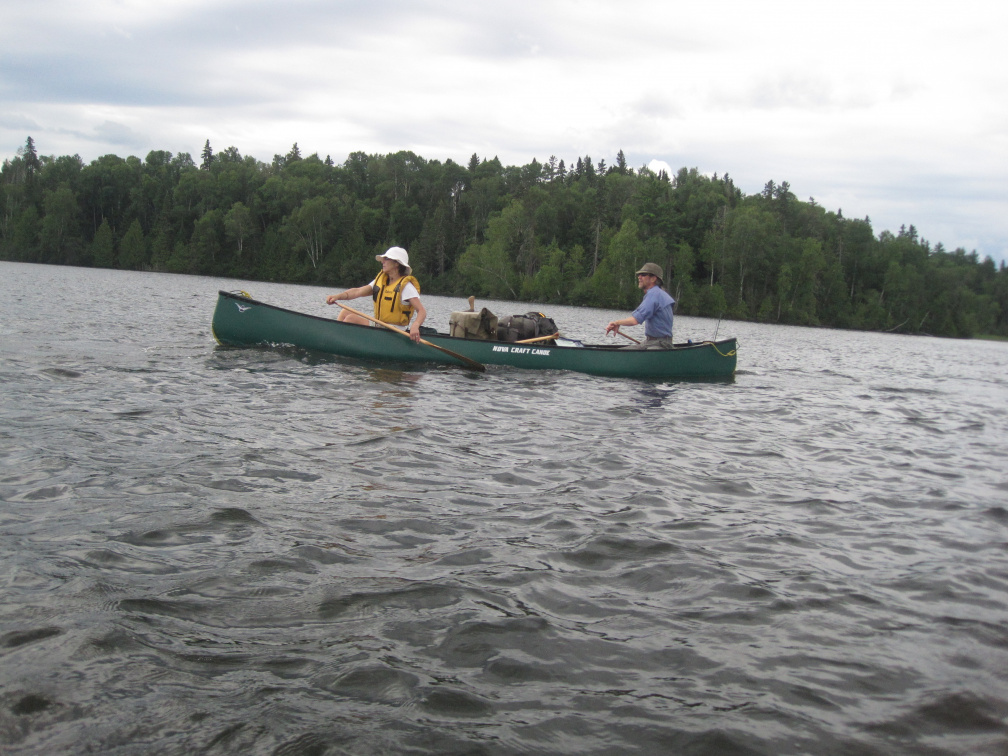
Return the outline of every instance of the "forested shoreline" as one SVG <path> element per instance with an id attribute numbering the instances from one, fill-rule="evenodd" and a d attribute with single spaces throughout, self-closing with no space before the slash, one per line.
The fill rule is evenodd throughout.
<path id="1" fill-rule="evenodd" d="M 662 264 L 679 313 L 776 323 L 949 336 L 1008 335 L 1008 269 L 960 248 L 950 252 L 919 237 L 913 225 L 875 235 L 869 219 L 851 219 L 793 195 L 787 182 L 768 182 L 761 194 L 745 195 L 727 174 L 711 177 L 683 167 L 673 176 L 627 165 L 621 151 L 610 166 L 585 155 L 569 165 L 555 158 L 518 167 L 473 155 L 468 165 L 426 159 L 407 151 L 386 155 L 350 154 L 341 165 L 315 154 L 303 158 L 297 146 L 267 163 L 242 155 L 235 146 L 215 153 L 208 140 L 197 163 L 190 154 L 152 151 L 144 158 L 107 155 L 85 164 L 79 156 L 39 156 L 32 138 L 0 167 L 0 260 L 173 272 L 325 285 L 360 285 L 376 273 L 375 255 L 394 243 L 405 247 L 425 293 L 631 309 L 640 301 L 633 272 L 646 260 Z"/>

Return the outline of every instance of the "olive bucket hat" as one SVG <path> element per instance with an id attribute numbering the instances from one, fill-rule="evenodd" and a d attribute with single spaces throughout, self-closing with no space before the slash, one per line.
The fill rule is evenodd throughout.
<path id="1" fill-rule="evenodd" d="M 653 275 L 659 279 L 659 283 L 663 284 L 664 273 L 662 267 L 654 263 L 648 262 L 643 265 L 640 270 L 637 271 L 636 275 L 644 274 Z"/>

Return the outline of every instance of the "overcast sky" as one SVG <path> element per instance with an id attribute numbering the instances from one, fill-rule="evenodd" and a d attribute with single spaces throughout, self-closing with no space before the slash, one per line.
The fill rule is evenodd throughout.
<path id="1" fill-rule="evenodd" d="M 230 146 L 266 162 L 297 142 L 303 156 L 315 152 L 341 163 L 351 152 L 386 153 L 410 149 L 425 159 L 466 163 L 473 153 L 515 166 L 555 156 L 571 165 L 582 155 L 611 165 L 622 148 L 631 166 L 695 167 L 707 174 L 728 172 L 745 194 L 759 193 L 768 180 L 789 181 L 793 194 L 850 217 L 870 217 L 875 233 L 913 224 L 924 239 L 1001 260 L 1008 258 L 1008 7 L 1004 0 L 820 2 L 705 0 L 546 0 L 442 2 L 431 0 L 232 0 L 0 0 L 0 159 L 13 157 L 30 134 L 40 155 L 79 154 L 87 163 L 103 154 L 144 156 L 154 148 L 199 155 L 207 138 L 217 153 Z"/>

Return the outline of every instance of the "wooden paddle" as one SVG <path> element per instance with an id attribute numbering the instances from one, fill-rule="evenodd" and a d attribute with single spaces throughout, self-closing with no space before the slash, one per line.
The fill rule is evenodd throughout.
<path id="1" fill-rule="evenodd" d="M 633 342 L 637 344 L 640 344 L 641 342 L 635 338 L 621 331 L 617 331 L 618 333 Z"/>
<path id="2" fill-rule="evenodd" d="M 562 338 L 562 334 L 558 332 L 553 334 L 532 338 L 530 339 L 520 340 L 513 343 L 520 344 L 529 344 L 558 338 Z"/>
<path id="3" fill-rule="evenodd" d="M 420 343 L 440 351 L 458 360 L 468 367 L 475 370 L 481 371 L 485 371 L 484 365 L 463 355 L 457 353 L 432 343 L 422 338 L 420 338 Z M 410 334 L 392 325 L 385 323 L 338 301 L 334 303 L 350 312 L 407 338 L 411 339 Z"/>

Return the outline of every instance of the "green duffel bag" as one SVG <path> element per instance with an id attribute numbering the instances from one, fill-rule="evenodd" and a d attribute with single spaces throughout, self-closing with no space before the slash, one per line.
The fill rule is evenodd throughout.
<path id="1" fill-rule="evenodd" d="M 497 327 L 497 340 L 508 342 L 522 341 L 539 337 L 556 334 L 558 330 L 553 320 L 541 313 L 531 312 L 522 315 L 511 315 L 499 319 Z"/>

